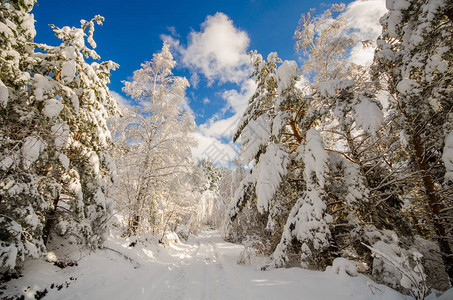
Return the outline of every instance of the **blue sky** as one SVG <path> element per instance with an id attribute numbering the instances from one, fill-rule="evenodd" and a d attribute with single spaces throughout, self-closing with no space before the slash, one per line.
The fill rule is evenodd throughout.
<path id="1" fill-rule="evenodd" d="M 236 150 L 229 142 L 230 135 L 228 129 L 234 127 L 234 123 L 242 113 L 254 88 L 253 81 L 247 80 L 248 70 L 248 59 L 246 52 L 256 50 L 265 57 L 272 51 L 277 51 L 282 59 L 301 61 L 294 49 L 293 34 L 301 14 L 308 12 L 312 8 L 316 8 L 319 13 L 328 8 L 334 1 L 280 0 L 282 1 L 260 0 L 161 1 L 71 0 L 40 0 L 34 10 L 37 34 L 35 41 L 54 45 L 59 43 L 48 24 L 59 26 L 79 26 L 80 19 L 90 19 L 98 13 L 106 18 L 104 25 L 96 28 L 94 37 L 98 46 L 96 50 L 101 56 L 102 60 L 113 60 L 121 67 L 112 73 L 110 88 L 118 99 L 126 97 L 121 90 L 123 86 L 122 81 L 131 79 L 133 71 L 139 68 L 141 63 L 152 58 L 152 54 L 161 50 L 163 39 L 173 44 L 172 51 L 177 61 L 176 75 L 188 77 L 192 85 L 187 91 L 187 98 L 199 128 L 197 135 L 201 145 L 193 153 L 198 157 L 207 155 L 207 148 L 215 146 L 217 157 L 210 157 L 214 160 L 224 161 L 232 158 Z M 384 0 L 359 0 L 357 6 L 350 5 L 350 15 L 355 25 L 366 28 L 367 22 L 376 23 L 379 16 L 384 12 Z M 370 27 L 376 30 L 376 24 Z"/>

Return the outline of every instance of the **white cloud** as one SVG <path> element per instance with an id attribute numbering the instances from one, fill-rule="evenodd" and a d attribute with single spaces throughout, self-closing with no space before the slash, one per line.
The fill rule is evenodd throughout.
<path id="1" fill-rule="evenodd" d="M 221 138 L 231 138 L 235 131 L 238 123 L 248 105 L 249 100 L 257 87 L 253 79 L 248 79 L 242 83 L 240 91 L 233 89 L 224 91 L 222 96 L 227 102 L 222 111 L 214 116 L 205 123 L 199 126 L 199 131 L 206 136 Z M 234 115 L 228 118 L 223 118 L 222 112 L 224 113 L 227 111 L 231 111 Z"/>
<path id="2" fill-rule="evenodd" d="M 238 151 L 232 143 L 223 143 L 214 137 L 206 136 L 199 132 L 194 134 L 196 139 L 198 140 L 198 147 L 192 149 L 192 154 L 196 159 L 207 158 L 214 162 L 219 164 L 226 165 L 231 162 L 236 155 Z"/>
<path id="3" fill-rule="evenodd" d="M 239 89 L 223 90 L 220 95 L 226 102 L 221 111 L 206 122 L 200 125 L 196 136 L 199 142 L 197 147 L 192 151 L 195 158 L 209 157 L 215 163 L 225 164 L 231 161 L 237 154 L 237 146 L 233 145 L 231 138 L 243 113 L 247 106 L 249 100 L 255 90 L 254 80 L 248 79 L 250 72 L 250 60 L 246 52 L 249 44 L 249 38 L 247 33 L 236 28 L 231 20 L 224 13 L 218 13 L 213 16 L 208 16 L 202 25 L 200 32 L 191 32 L 188 38 L 188 47 L 181 46 L 178 41 L 171 37 L 163 36 L 163 38 L 173 46 L 180 55 L 182 63 L 192 70 L 191 84 L 196 87 L 200 80 L 198 74 L 202 74 L 210 84 L 216 81 L 223 83 L 230 82 L 240 84 Z M 227 111 L 234 114 L 227 118 L 223 117 Z M 211 99 L 205 98 L 202 103 L 209 103 Z"/>
<path id="4" fill-rule="evenodd" d="M 242 82 L 240 93 L 236 90 L 227 90 L 223 92 L 222 97 L 226 100 L 228 104 L 227 108 L 231 108 L 234 113 L 242 115 L 248 105 L 248 101 L 252 96 L 255 91 L 256 87 L 255 80 L 251 79 Z"/>
<path id="5" fill-rule="evenodd" d="M 241 116 L 239 115 L 235 115 L 229 118 L 223 119 L 214 117 L 209 120 L 205 123 L 199 126 L 199 132 L 206 136 L 218 138 L 229 138 L 233 135 L 239 120 Z"/>
<path id="6" fill-rule="evenodd" d="M 220 113 L 215 115 L 205 123 L 200 125 L 197 133 L 197 137 L 199 141 L 198 147 L 192 150 L 195 158 L 208 157 L 214 162 L 225 164 L 225 158 L 228 157 L 228 162 L 237 155 L 238 147 L 232 143 L 232 137 L 236 130 L 239 122 L 248 104 L 248 102 L 255 90 L 256 86 L 254 80 L 248 79 L 242 83 L 239 91 L 233 89 L 224 91 L 222 95 L 226 102 L 226 104 Z M 227 111 L 231 111 L 233 115 L 227 118 L 223 118 L 223 114 Z"/>
<path id="7" fill-rule="evenodd" d="M 364 46 L 360 44 L 356 44 L 351 50 L 349 58 L 349 61 L 355 63 L 359 65 L 369 65 L 372 63 L 374 56 L 375 47 L 373 46 L 364 47 Z"/>
<path id="8" fill-rule="evenodd" d="M 127 99 L 120 94 L 112 90 L 110 90 L 110 92 L 113 97 L 120 105 L 121 106 L 128 108 L 130 108 L 132 105 L 133 104 L 129 102 L 131 101 Z"/>
<path id="9" fill-rule="evenodd" d="M 347 21 L 347 25 L 353 28 L 358 30 L 359 38 L 362 39 L 369 39 L 373 40 L 377 38 L 380 34 L 382 30 L 379 20 L 387 11 L 384 0 L 356 0 L 348 5 L 346 10 L 343 14 Z"/>
<path id="10" fill-rule="evenodd" d="M 171 35 L 163 34 L 161 34 L 160 37 L 163 42 L 167 42 L 170 46 L 174 47 L 178 52 L 180 48 L 181 49 L 180 41 L 175 37 Z"/>
<path id="11" fill-rule="evenodd" d="M 222 83 L 229 82 L 233 82 L 238 83 L 249 75 L 249 58 L 246 53 L 250 40 L 246 32 L 235 27 L 232 21 L 224 14 L 219 12 L 212 16 L 208 16 L 203 24 L 202 22 L 200 32 L 192 31 L 188 38 L 188 44 L 186 48 L 182 47 L 177 48 L 181 55 L 183 64 L 195 71 L 204 75 L 210 83 L 217 80 Z"/>
<path id="12" fill-rule="evenodd" d="M 203 99 L 203 104 L 209 104 L 210 102 L 210 101 L 207 97 Z"/>
<path id="13" fill-rule="evenodd" d="M 346 11 L 341 15 L 346 18 L 346 24 L 355 31 L 359 39 L 375 41 L 380 34 L 382 30 L 379 20 L 387 11 L 384 0 L 356 0 L 348 5 Z M 352 62 L 363 65 L 369 65 L 372 61 L 374 53 L 374 47 L 365 47 L 360 43 L 353 47 L 349 60 Z"/>
<path id="14" fill-rule="evenodd" d="M 200 81 L 199 75 L 196 73 L 192 73 L 191 78 L 190 76 L 190 80 L 191 86 L 195 89 L 197 89 L 198 85 Z"/>
<path id="15" fill-rule="evenodd" d="M 168 26 L 167 29 L 171 34 L 172 36 L 179 37 L 179 34 L 177 32 L 175 27 L 173 26 Z"/>

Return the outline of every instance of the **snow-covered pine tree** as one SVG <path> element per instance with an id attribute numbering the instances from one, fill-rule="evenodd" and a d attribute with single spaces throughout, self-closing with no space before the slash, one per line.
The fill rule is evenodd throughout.
<path id="1" fill-rule="evenodd" d="M 113 202 L 106 196 L 108 183 L 115 178 L 115 165 L 109 153 L 112 142 L 106 119 L 118 113 L 116 102 L 110 93 L 108 87 L 110 72 L 118 67 L 116 63 L 109 61 L 97 63 L 100 57 L 94 50 L 97 46 L 93 38 L 95 24 L 102 25 L 104 18 L 98 15 L 89 21 L 81 20 L 80 28 L 66 26 L 62 28 L 51 25 L 57 37 L 62 40 L 61 44 L 55 47 L 42 44 L 36 46 L 45 53 L 36 53 L 37 63 L 33 65 L 35 73 L 42 72 L 42 76 L 34 76 L 34 95 L 37 102 L 43 107 L 42 112 L 51 131 L 51 140 L 48 144 L 53 150 L 53 160 L 55 164 L 51 174 L 52 181 L 60 186 L 54 197 L 51 192 L 53 202 L 46 221 L 44 234 L 46 239 L 53 227 L 57 228 L 60 234 L 74 234 L 90 247 L 96 247 L 102 240 L 107 226 L 106 222 L 112 212 Z M 85 57 L 94 60 L 92 63 L 85 62 Z"/>
<path id="2" fill-rule="evenodd" d="M 94 22 L 100 24 L 104 18 L 98 16 L 89 22 L 81 20 L 81 28 L 53 27 L 56 34 L 64 43 L 56 47 L 33 43 L 34 31 L 33 17 L 29 12 L 33 6 L 33 1 L 22 1 L 16 2 L 2 1 L 4 33 L 10 35 L 6 47 L 12 47 L 2 53 L 3 66 L 1 79 L 8 92 L 2 101 L 2 151 L 0 159 L 1 164 L 2 222 L 6 230 L 2 236 L 2 265 L 12 269 L 17 261 L 29 256 L 35 257 L 44 252 L 51 233 L 73 235 L 83 244 L 95 248 L 102 240 L 112 202 L 105 197 L 107 181 L 113 166 L 107 151 L 110 141 L 109 132 L 106 126 L 106 118 L 115 112 L 116 103 L 111 96 L 106 85 L 109 81 L 110 69 L 118 66 L 112 62 L 87 64 L 83 56 L 99 59 L 95 51 L 85 46 L 85 36 L 94 49 L 95 45 L 93 38 Z"/>
<path id="3" fill-rule="evenodd" d="M 124 91 L 138 102 L 139 106 L 124 113 L 125 117 L 114 121 L 115 125 L 114 136 L 117 146 L 117 153 L 115 157 L 119 160 L 120 178 L 121 182 L 115 190 L 122 196 L 119 205 L 126 208 L 128 223 L 128 234 L 133 235 L 146 232 L 153 229 L 162 230 L 163 219 L 174 217 L 183 212 L 183 207 L 189 204 L 183 201 L 183 194 L 187 192 L 183 179 L 186 174 L 191 172 L 194 163 L 191 157 L 190 147 L 195 146 L 195 140 L 191 134 L 196 127 L 191 110 L 187 106 L 185 100 L 185 91 L 189 84 L 186 78 L 172 75 L 172 70 L 176 64 L 170 51 L 170 46 L 164 43 L 161 51 L 153 55 L 153 59 L 142 64 L 140 69 L 134 72 L 133 81 L 125 82 Z"/>
<path id="4" fill-rule="evenodd" d="M 378 48 L 375 55 L 375 72 L 384 88 L 394 97 L 390 104 L 396 116 L 396 130 L 400 130 L 402 138 L 406 140 L 410 156 L 413 179 L 422 185 L 424 195 L 417 195 L 424 198 L 429 222 L 441 251 L 446 271 L 453 284 L 453 255 L 451 245 L 452 196 L 453 192 L 452 181 L 449 175 L 452 167 L 451 142 L 453 123 L 452 79 L 453 75 L 452 61 L 453 49 L 453 20 L 452 16 L 453 2 L 444 0 L 427 1 L 405 0 L 387 1 L 388 13 L 380 20 L 383 27 L 382 35 L 378 40 Z"/>
<path id="5" fill-rule="evenodd" d="M 394 151 L 383 137 L 383 115 L 376 97 L 377 92 L 371 83 L 368 69 L 349 62 L 348 55 L 351 46 L 359 42 L 350 32 L 341 16 L 333 20 L 333 14 L 344 10 L 344 5 L 334 5 L 321 16 L 303 15 L 295 35 L 298 48 L 307 56 L 301 69 L 308 79 L 302 89 L 296 87 L 298 68 L 296 63 L 285 61 L 277 68 L 276 54 L 271 54 L 267 64 L 259 54 L 251 53 L 258 88 L 251 100 L 235 137 L 241 137 L 244 162 L 253 165 L 251 173 L 243 180 L 230 205 L 227 220 L 232 220 L 247 203 L 256 202 L 259 212 L 268 214 L 267 229 L 274 228 L 276 216 L 286 215 L 287 219 L 280 241 L 274 252 L 272 266 L 282 266 L 289 260 L 287 250 L 298 252 L 307 266 L 318 268 L 326 267 L 337 256 L 357 257 L 358 251 L 363 256 L 358 259 L 369 260 L 369 251 L 360 244 L 361 239 L 368 242 L 363 233 L 396 228 L 407 233 L 407 225 L 399 212 L 401 208 L 399 191 L 390 188 L 402 179 L 398 177 L 402 171 L 385 165 L 385 158 Z M 315 161 L 320 161 L 326 170 L 317 174 L 327 174 L 326 178 L 315 180 L 309 173 L 312 156 Z M 278 198 L 282 185 L 282 176 L 285 182 L 292 182 L 292 191 L 283 198 Z M 308 142 L 318 141 L 316 155 L 304 155 L 304 151 L 314 146 Z M 323 148 L 327 145 L 327 156 L 322 156 Z M 316 139 L 314 128 L 318 129 L 320 134 Z M 270 166 L 271 172 L 260 173 Z M 285 159 L 281 159 L 278 153 L 285 153 Z M 392 200 L 398 205 L 393 207 Z M 368 223 L 376 226 L 367 227 Z"/>
<path id="6" fill-rule="evenodd" d="M 252 172 L 244 177 L 229 204 L 226 221 L 227 227 L 234 220 L 239 212 L 247 205 L 253 202 L 257 209 L 255 213 L 266 213 L 268 218 L 266 227 L 271 230 L 276 223 L 274 219 L 280 214 L 280 203 L 274 197 L 279 188 L 283 178 L 287 173 L 287 168 L 290 161 L 288 145 L 281 143 L 282 139 L 290 140 L 289 136 L 283 139 L 282 129 L 286 121 L 280 111 L 276 103 L 279 95 L 278 85 L 279 79 L 277 75 L 277 63 L 282 62 L 275 52 L 268 54 L 267 63 L 257 51 L 249 53 L 255 70 L 252 75 L 256 78 L 257 88 L 249 103 L 248 107 L 239 125 L 234 138 L 241 141 L 241 162 L 247 165 L 253 164 Z M 287 76 L 295 78 L 285 78 L 287 84 L 294 85 L 297 69 L 293 61 L 290 65 L 293 69 L 293 74 Z M 274 230 L 278 238 L 278 230 Z M 285 65 L 287 68 L 288 61 Z"/>
<path id="7" fill-rule="evenodd" d="M 319 112 L 318 126 L 326 144 L 329 155 L 329 166 L 330 172 L 326 186 L 328 197 L 327 212 L 332 215 L 330 255 L 334 257 L 354 253 L 357 258 L 357 251 L 364 253 L 361 244 L 356 242 L 364 237 L 360 232 L 369 224 L 374 224 L 376 230 L 391 229 L 403 235 L 411 235 L 407 219 L 401 212 L 401 192 L 396 185 L 404 180 L 404 169 L 399 165 L 386 162 L 395 156 L 395 139 L 384 139 L 391 117 L 384 118 L 381 105 L 377 99 L 378 91 L 373 85 L 370 76 L 369 68 L 351 63 L 349 59 L 350 47 L 358 43 L 362 43 L 346 25 L 345 20 L 341 14 L 334 18 L 333 13 L 343 12 L 345 5 L 334 5 L 320 16 L 314 16 L 309 13 L 302 17 L 295 34 L 296 48 L 302 51 L 306 58 L 301 70 L 309 77 L 308 84 L 313 91 L 311 106 Z"/>
<path id="8" fill-rule="evenodd" d="M 311 96 L 305 97 L 301 90 L 296 87 L 298 68 L 295 62 L 285 61 L 277 68 L 275 63 L 280 62 L 275 52 L 268 55 L 268 62 L 264 61 L 260 55 L 252 52 L 252 61 L 255 68 L 255 75 L 257 79 L 257 89 L 249 104 L 249 108 L 245 113 L 236 136 L 241 138 L 242 156 L 244 164 L 254 164 L 251 172 L 244 178 L 233 199 L 230 203 L 227 222 L 233 220 L 242 208 L 250 202 L 255 202 L 259 213 L 268 215 L 266 229 L 275 232 L 275 226 L 279 226 L 278 235 L 283 231 L 283 227 L 280 223 L 288 218 L 289 210 L 293 206 L 293 218 L 301 206 L 300 202 L 307 203 L 305 209 L 309 206 L 308 201 L 317 210 L 316 219 L 313 223 L 320 222 L 329 223 L 330 217 L 325 214 L 326 210 L 325 202 L 311 194 L 316 188 L 309 188 L 306 180 L 312 179 L 310 173 L 301 180 L 297 180 L 297 171 L 303 171 L 308 155 L 297 157 L 297 148 L 303 143 L 307 134 L 315 123 L 319 115 L 315 109 L 309 110 Z M 311 229 L 317 232 L 318 237 L 325 234 L 326 238 L 315 239 L 316 234 L 312 234 L 313 239 L 307 242 L 317 250 L 328 245 L 328 226 L 315 226 Z M 293 231 L 295 223 L 288 219 L 286 228 L 292 228 L 285 231 L 286 236 L 282 238 L 276 256 L 283 257 L 289 244 L 295 236 Z M 281 190 L 282 180 L 294 179 L 293 187 L 285 185 L 285 191 Z M 283 216 L 283 220 L 275 221 Z M 309 198 L 308 193 L 314 197 Z M 278 196 L 283 193 L 284 197 Z M 298 197 L 303 199 L 297 201 Z"/>
<path id="9" fill-rule="evenodd" d="M 36 119 L 40 112 L 29 106 L 29 93 L 27 86 L 31 79 L 26 62 L 32 60 L 33 52 L 32 42 L 35 35 L 33 15 L 29 13 L 33 7 L 34 1 L 1 1 L 0 12 L 0 69 L 0 117 L 1 121 L 0 138 L 0 224 L 1 231 L 0 238 L 0 272 L 14 269 L 18 260 L 23 260 L 27 257 L 37 257 L 45 251 L 45 247 L 42 237 L 44 218 L 42 213 L 48 205 L 46 201 L 38 190 L 39 184 L 43 177 L 35 169 L 33 164 L 45 146 L 37 133 L 30 124 L 30 119 Z"/>

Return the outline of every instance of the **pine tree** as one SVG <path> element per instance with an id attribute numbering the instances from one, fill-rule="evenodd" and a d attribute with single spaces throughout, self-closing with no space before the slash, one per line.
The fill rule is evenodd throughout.
<path id="1" fill-rule="evenodd" d="M 288 255 L 297 253 L 306 267 L 323 268 L 331 263 L 335 257 L 342 256 L 369 261 L 370 253 L 360 242 L 376 243 L 366 238 L 373 232 L 379 236 L 381 230 L 395 229 L 403 235 L 412 235 L 405 218 L 401 216 L 401 192 L 395 186 L 403 180 L 402 169 L 386 164 L 386 160 L 394 150 L 393 144 L 383 139 L 386 125 L 380 105 L 376 98 L 377 90 L 372 84 L 368 69 L 348 62 L 349 47 L 359 42 L 346 26 L 342 16 L 333 19 L 333 13 L 344 11 L 345 5 L 334 5 L 322 15 L 314 16 L 310 13 L 302 17 L 295 35 L 297 48 L 301 50 L 305 57 L 304 63 L 300 69 L 295 62 L 286 61 L 277 66 L 280 61 L 273 52 L 266 63 L 256 52 L 251 55 L 257 82 L 257 91 L 250 101 L 235 138 L 240 138 L 244 163 L 252 165 L 252 170 L 242 182 L 230 204 L 227 221 L 234 220 L 239 212 L 250 203 L 255 203 L 259 213 L 268 215 L 267 230 L 277 229 L 281 238 L 273 254 L 272 266 L 283 266 L 291 260 Z M 303 84 L 298 83 L 298 71 L 301 70 L 308 80 Z M 282 215 L 285 223 L 284 227 L 274 226 L 282 223 Z"/>
<path id="2" fill-rule="evenodd" d="M 3 64 L 1 83 L 8 91 L 2 101 L 1 113 L 3 129 L 1 138 L 2 150 L 0 158 L 1 165 L 2 221 L 6 229 L 2 236 L 2 266 L 14 268 L 17 260 L 22 260 L 30 256 L 35 257 L 45 252 L 45 247 L 52 233 L 75 236 L 81 243 L 94 248 L 102 241 L 107 219 L 111 213 L 112 202 L 105 197 L 107 183 L 114 165 L 108 153 L 110 136 L 105 119 L 115 113 L 116 104 L 105 85 L 109 82 L 110 69 L 118 67 L 112 62 L 87 64 L 83 56 L 99 59 L 95 51 L 85 46 L 85 36 L 94 49 L 93 31 L 95 22 L 101 25 L 103 18 L 99 16 L 88 22 L 82 19 L 80 28 L 62 28 L 52 27 L 63 43 L 56 47 L 33 43 L 34 31 L 33 19 L 30 13 L 34 2 L 13 2 L 2 2 L 2 10 L 9 37 L 5 52 L 0 53 Z"/>
<path id="3" fill-rule="evenodd" d="M 444 153 L 448 152 L 449 137 L 453 129 L 453 120 L 452 116 L 453 102 L 451 98 L 453 71 L 451 64 L 453 52 L 452 40 L 453 24 L 451 16 L 453 5 L 450 1 L 389 1 L 387 4 L 389 11 L 381 21 L 383 28 L 382 34 L 378 41 L 378 48 L 375 55 L 375 72 L 382 85 L 393 97 L 391 107 L 396 116 L 395 127 L 406 137 L 412 172 L 413 180 L 422 184 L 424 196 L 420 195 L 426 202 L 427 215 L 436 237 L 450 281 L 453 284 L 453 256 L 450 243 L 451 231 L 452 182 L 448 178 L 447 171 L 451 159 L 442 159 Z"/>
<path id="4" fill-rule="evenodd" d="M 0 51 L 0 113 L 2 126 L 0 136 L 0 220 L 1 228 L 0 267 L 2 272 L 9 269 L 14 269 L 18 260 L 23 260 L 27 257 L 37 257 L 45 251 L 42 235 L 44 217 L 41 212 L 46 210 L 48 204 L 38 190 L 39 184 L 43 178 L 33 164 L 37 159 L 40 153 L 45 147 L 37 132 L 33 128 L 31 120 L 36 119 L 37 109 L 29 106 L 27 85 L 31 79 L 27 66 L 27 61 L 31 61 L 33 54 L 32 42 L 35 35 L 33 16 L 29 13 L 33 7 L 33 1 L 2 1 L 0 8 L 0 34 L 1 38 Z"/>

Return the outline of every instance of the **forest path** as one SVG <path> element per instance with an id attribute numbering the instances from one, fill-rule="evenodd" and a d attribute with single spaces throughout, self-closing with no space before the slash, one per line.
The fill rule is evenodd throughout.
<path id="1" fill-rule="evenodd" d="M 119 266 L 117 271 L 113 264 L 109 263 L 76 275 L 78 280 L 57 292 L 53 290 L 43 299 L 161 299 L 250 299 L 246 286 L 240 281 L 241 277 L 235 269 L 237 258 L 244 247 L 223 241 L 217 231 L 205 231 L 196 236 L 191 236 L 188 241 L 158 250 L 154 249 L 148 251 L 153 252 L 158 252 L 156 259 L 149 261 L 140 260 L 128 253 L 129 257 L 133 256 L 135 261 L 139 262 L 140 267 L 133 269 Z M 115 253 L 109 253 L 107 259 L 122 262 Z M 152 256 L 146 249 L 135 248 L 136 252 L 142 252 Z M 100 263 L 93 263 L 94 266 Z"/>
<path id="2" fill-rule="evenodd" d="M 36 291 L 47 290 L 44 300 L 59 299 L 109 300 L 182 299 L 335 299 L 404 299 L 402 295 L 384 286 L 375 283 L 361 275 L 357 277 L 341 276 L 332 272 L 320 272 L 305 270 L 300 268 L 276 269 L 263 272 L 257 266 L 237 265 L 237 259 L 244 246 L 224 242 L 217 231 L 205 231 L 196 236 L 191 236 L 187 242 L 173 243 L 164 247 L 153 243 L 146 246 L 138 243 L 135 247 L 129 247 L 130 241 L 111 239 L 105 243 L 109 249 L 101 250 L 80 259 L 77 267 L 58 268 L 46 262 L 37 260 L 27 265 L 24 277 L 11 281 L 5 295 L 16 295 L 20 291 L 28 299 L 34 299 Z"/>

